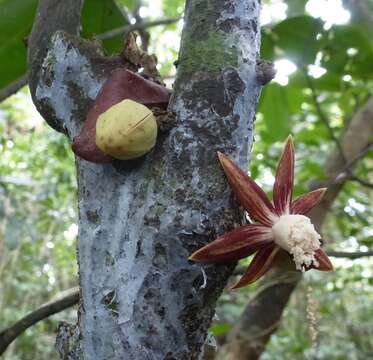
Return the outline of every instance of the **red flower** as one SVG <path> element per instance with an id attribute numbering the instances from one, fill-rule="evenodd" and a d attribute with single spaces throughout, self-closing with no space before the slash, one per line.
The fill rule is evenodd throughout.
<path id="1" fill-rule="evenodd" d="M 239 288 L 254 282 L 264 275 L 269 269 L 277 253 L 282 249 L 290 253 L 293 257 L 297 269 L 304 271 L 313 268 L 322 271 L 333 271 L 333 266 L 325 252 L 320 247 L 320 236 L 316 231 L 306 214 L 319 203 L 327 188 L 323 188 L 304 194 L 293 201 L 292 197 L 294 176 L 294 149 L 292 139 L 289 135 L 277 169 L 273 192 L 273 205 L 263 191 L 252 179 L 224 154 L 218 152 L 218 157 L 232 189 L 238 201 L 248 212 L 252 220 L 258 223 L 241 226 L 225 234 L 192 254 L 189 259 L 198 262 L 223 262 L 236 261 L 256 253 L 246 272 L 233 288 Z"/>

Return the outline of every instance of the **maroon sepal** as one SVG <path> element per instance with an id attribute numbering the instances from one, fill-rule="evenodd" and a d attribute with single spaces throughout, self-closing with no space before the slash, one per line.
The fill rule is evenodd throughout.
<path id="1" fill-rule="evenodd" d="M 318 266 L 312 265 L 305 269 L 307 270 L 314 269 L 321 271 L 327 272 L 335 270 L 334 269 L 333 265 L 331 262 L 329 258 L 322 248 L 319 248 L 315 253 L 315 257 L 318 263 Z"/>
<path id="2" fill-rule="evenodd" d="M 226 233 L 212 242 L 203 247 L 192 254 L 189 259 L 194 261 L 207 263 L 212 262 L 227 262 L 236 261 L 251 255 L 260 248 L 274 241 L 273 238 L 272 233 L 268 227 L 257 225 L 245 225 Z"/>
<path id="3" fill-rule="evenodd" d="M 290 213 L 290 207 L 292 199 L 293 186 L 294 180 L 294 148 L 293 141 L 291 135 L 289 135 L 283 151 L 282 155 L 278 164 L 273 191 L 273 199 L 276 210 L 279 216 Z"/>
<path id="4" fill-rule="evenodd" d="M 276 255 L 280 249 L 273 243 L 267 246 L 266 246 L 258 251 L 251 262 L 245 273 L 241 278 L 231 289 L 235 289 L 243 287 L 254 282 L 263 276 L 270 268 Z"/>
<path id="5" fill-rule="evenodd" d="M 99 116 L 112 106 L 125 99 L 130 99 L 149 107 L 158 107 L 166 110 L 168 104 L 170 95 L 168 90 L 163 86 L 160 85 L 126 69 L 119 69 L 114 71 L 110 77 L 105 83 L 99 92 L 92 106 L 89 111 L 81 132 L 73 141 L 72 148 L 75 154 L 88 161 L 99 163 L 111 162 L 113 158 L 105 154 L 97 147 L 95 139 L 96 137 L 96 123 Z"/>
<path id="6" fill-rule="evenodd" d="M 263 225 L 271 227 L 273 224 L 275 218 L 277 218 L 277 214 L 272 204 L 262 189 L 242 170 L 231 160 L 225 155 L 219 152 L 218 153 L 218 157 L 228 181 L 238 201 L 248 212 L 251 218 L 259 222 Z"/>
<path id="7" fill-rule="evenodd" d="M 322 199 L 327 189 L 325 188 L 321 188 L 310 192 L 306 193 L 297 198 L 292 204 L 291 207 L 291 212 L 292 214 L 296 214 L 305 215 L 309 213 L 311 209 L 317 205 Z"/>

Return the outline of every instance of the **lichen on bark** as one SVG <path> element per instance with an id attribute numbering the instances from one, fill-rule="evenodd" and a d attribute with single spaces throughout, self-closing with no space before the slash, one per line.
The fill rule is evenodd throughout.
<path id="1" fill-rule="evenodd" d="M 234 68 L 237 66 L 238 58 L 238 50 L 235 44 L 225 44 L 225 37 L 219 32 L 212 32 L 208 34 L 207 38 L 201 39 L 190 44 L 187 51 L 183 56 L 182 64 L 181 64 L 179 72 L 184 71 L 186 76 L 188 74 L 192 74 L 199 71 L 215 75 L 219 74 L 223 68 L 230 66 Z"/>

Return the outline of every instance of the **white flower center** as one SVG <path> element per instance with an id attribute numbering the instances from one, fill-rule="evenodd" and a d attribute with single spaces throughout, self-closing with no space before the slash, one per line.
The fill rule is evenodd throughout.
<path id="1" fill-rule="evenodd" d="M 312 265 L 318 267 L 319 264 L 315 258 L 315 251 L 320 248 L 320 240 L 321 236 L 319 235 L 308 217 L 301 215 L 282 215 L 279 219 L 273 226 L 272 229 L 275 243 L 282 248 L 287 251 L 292 255 L 297 269 L 304 271 L 304 267 Z"/>

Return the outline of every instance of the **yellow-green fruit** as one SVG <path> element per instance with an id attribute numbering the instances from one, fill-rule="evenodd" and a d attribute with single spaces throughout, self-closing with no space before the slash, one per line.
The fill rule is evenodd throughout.
<path id="1" fill-rule="evenodd" d="M 143 156 L 153 148 L 156 142 L 157 132 L 157 125 L 155 117 L 150 109 L 143 105 L 134 101 L 127 99 L 116 104 L 103 113 L 99 116 L 96 125 L 96 144 L 103 152 L 117 159 L 126 160 L 137 158 Z"/>

